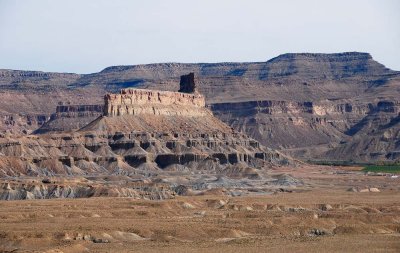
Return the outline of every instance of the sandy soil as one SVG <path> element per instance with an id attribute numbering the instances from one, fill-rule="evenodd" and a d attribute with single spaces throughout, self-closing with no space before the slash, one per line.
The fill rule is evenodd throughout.
<path id="1" fill-rule="evenodd" d="M 136 200 L 129 198 L 107 198 L 4 201 L 0 202 L 0 252 L 400 252 L 400 181 L 389 176 L 369 176 L 359 172 L 345 171 L 331 167 L 314 166 L 305 168 L 285 168 L 274 171 L 276 173 L 287 173 L 306 182 L 303 187 L 294 189 L 290 192 L 239 197 L 230 197 L 222 195 L 207 195 L 191 197 L 179 197 L 175 199 L 159 201 Z M 379 192 L 364 191 L 378 187 Z"/>

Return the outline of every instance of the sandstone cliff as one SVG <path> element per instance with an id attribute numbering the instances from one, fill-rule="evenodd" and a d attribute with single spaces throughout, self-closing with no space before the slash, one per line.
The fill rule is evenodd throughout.
<path id="1" fill-rule="evenodd" d="M 190 94 L 178 92 L 158 91 L 138 89 L 123 89 L 120 94 L 109 94 L 105 96 L 105 101 L 104 116 L 111 116 L 136 115 L 145 114 L 179 116 L 203 116 L 207 113 L 204 111 L 205 103 L 205 97 L 199 94 Z"/>

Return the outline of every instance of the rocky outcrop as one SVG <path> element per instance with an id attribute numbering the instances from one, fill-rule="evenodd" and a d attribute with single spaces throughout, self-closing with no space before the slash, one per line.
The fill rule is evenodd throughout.
<path id="1" fill-rule="evenodd" d="M 187 75 L 182 75 L 180 81 L 180 87 L 179 92 L 188 93 L 196 93 L 198 92 L 197 87 L 195 81 L 195 77 L 194 73 L 191 73 Z"/>
<path id="2" fill-rule="evenodd" d="M 185 116 L 203 116 L 207 113 L 203 110 L 205 106 L 205 98 L 199 94 L 190 94 L 178 92 L 158 91 L 139 89 L 123 89 L 120 94 L 107 94 L 104 99 L 105 99 L 104 115 L 110 117 L 114 116 L 133 115 L 147 114 L 158 115 Z"/>
<path id="3" fill-rule="evenodd" d="M 336 157 L 340 157 L 344 161 L 358 162 L 361 161 L 383 161 L 400 162 L 400 101 L 380 101 L 372 107 L 371 111 L 356 124 L 347 130 L 346 134 L 352 137 L 345 141 L 343 141 L 338 145 L 322 154 L 322 157 L 327 160 L 336 160 Z"/>
<path id="4" fill-rule="evenodd" d="M 9 115 L 3 115 L 0 123 L 0 127 L 3 133 L 8 134 L 19 135 L 30 134 L 36 129 L 43 125 L 43 124 L 50 119 L 50 115 L 42 114 L 25 115 L 21 114 L 13 114 Z"/>
<path id="5" fill-rule="evenodd" d="M 41 127 L 34 131 L 35 134 L 55 133 L 66 132 L 77 130 L 87 125 L 94 120 L 99 117 L 103 115 L 104 105 L 73 105 L 69 104 L 65 105 L 61 104 L 56 107 L 56 112 L 52 114 L 49 120 L 42 123 Z"/>
<path id="6" fill-rule="evenodd" d="M 104 107 L 103 105 L 71 105 L 69 104 L 65 105 L 61 104 L 56 107 L 56 111 L 52 118 L 69 117 L 91 116 L 99 116 L 103 113 Z"/>
<path id="7" fill-rule="evenodd" d="M 174 189 L 167 184 L 161 183 L 151 183 L 140 181 L 128 183 L 122 186 L 116 182 L 110 182 L 107 184 L 101 184 L 88 180 L 62 180 L 55 178 L 46 182 L 34 179 L 29 181 L 21 180 L 8 181 L 0 182 L 0 200 L 13 200 L 36 199 L 67 198 L 78 198 L 101 197 L 126 197 L 140 199 L 159 200 L 172 198 L 176 195 Z"/>

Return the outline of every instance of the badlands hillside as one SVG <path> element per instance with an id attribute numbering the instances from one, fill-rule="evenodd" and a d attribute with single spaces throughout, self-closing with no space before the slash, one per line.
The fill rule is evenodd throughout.
<path id="1" fill-rule="evenodd" d="M 4 133 L 17 134 L 56 132 L 80 129 L 101 115 L 104 93 L 117 92 L 121 89 L 130 87 L 173 91 L 178 89 L 178 80 L 180 75 L 192 72 L 199 78 L 199 91 L 205 96 L 207 106 L 213 111 L 214 115 L 238 131 L 245 133 L 262 144 L 303 160 L 338 160 L 362 162 L 395 161 L 400 160 L 400 115 L 400 72 L 391 70 L 376 61 L 367 53 L 350 52 L 334 54 L 284 54 L 265 62 L 245 63 L 204 63 L 192 64 L 170 63 L 128 66 L 114 66 L 97 73 L 83 75 L 63 73 L 51 73 L 31 71 L 0 70 L 0 113 L 2 117 L 1 129 Z"/>

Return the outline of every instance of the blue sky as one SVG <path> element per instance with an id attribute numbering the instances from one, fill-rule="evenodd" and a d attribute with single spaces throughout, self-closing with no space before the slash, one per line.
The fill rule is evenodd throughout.
<path id="1" fill-rule="evenodd" d="M 163 62 L 198 62 L 265 61 L 282 53 L 309 52 L 317 52 L 328 53 L 350 51 L 369 52 L 377 60 L 392 69 L 400 70 L 400 1 L 394 0 L 301 0 L 282 0 L 276 1 L 256 0 L 83 0 L 0 0 L 0 68 L 85 73 L 97 72 L 108 66 L 141 64 Z"/>

